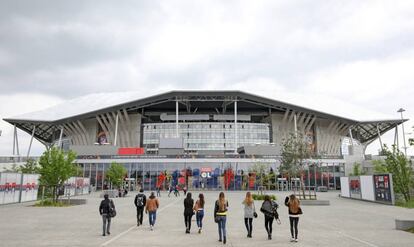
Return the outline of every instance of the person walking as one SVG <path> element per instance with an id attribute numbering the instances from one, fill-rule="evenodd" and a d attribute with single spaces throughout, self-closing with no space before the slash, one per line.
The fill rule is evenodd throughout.
<path id="1" fill-rule="evenodd" d="M 198 228 L 199 229 L 198 232 L 200 234 L 202 230 L 202 223 L 204 215 L 204 205 L 205 203 L 204 196 L 201 192 L 198 197 L 199 198 L 196 202 L 194 206 L 194 210 L 196 213 L 196 220 Z"/>
<path id="2" fill-rule="evenodd" d="M 141 188 L 139 192 L 136 196 L 134 202 L 135 205 L 137 210 L 137 226 L 138 226 L 142 225 L 143 219 L 143 214 L 146 203 L 146 196 L 143 192 L 145 191 Z"/>
<path id="3" fill-rule="evenodd" d="M 285 198 L 285 204 L 288 208 L 289 218 L 290 222 L 291 240 L 291 242 L 298 242 L 298 228 L 299 216 L 303 213 L 301 208 L 300 206 L 300 202 L 296 196 L 292 194 L 292 195 L 289 196 Z"/>
<path id="4" fill-rule="evenodd" d="M 247 232 L 247 236 L 248 238 L 252 238 L 252 234 L 253 224 L 252 226 L 253 218 L 258 216 L 257 215 L 254 202 L 251 192 L 247 192 L 244 200 L 242 203 L 244 206 L 244 221 L 246 228 Z"/>
<path id="5" fill-rule="evenodd" d="M 219 241 L 224 243 L 222 244 L 226 244 L 226 225 L 228 206 L 228 202 L 225 198 L 224 192 L 220 192 L 219 197 L 219 198 L 215 203 L 214 216 L 215 221 L 218 225 L 219 237 Z"/>
<path id="6" fill-rule="evenodd" d="M 272 238 L 272 227 L 274 218 L 276 215 L 277 211 L 276 211 L 278 206 L 276 202 L 272 201 L 269 195 L 265 195 L 263 204 L 262 205 L 260 211 L 264 214 L 265 218 L 265 228 L 268 234 L 268 240 L 271 240 Z"/>
<path id="7" fill-rule="evenodd" d="M 187 193 L 187 187 L 185 185 L 183 188 L 184 195 L 188 194 Z"/>
<path id="8" fill-rule="evenodd" d="M 191 220 L 194 213 L 193 208 L 194 204 L 194 200 L 192 198 L 192 194 L 190 193 L 189 192 L 184 200 L 184 217 L 186 229 L 185 233 L 189 234 L 191 229 Z"/>
<path id="9" fill-rule="evenodd" d="M 157 193 L 157 197 L 161 197 L 160 189 L 161 190 L 160 186 L 159 185 L 156 189 Z"/>
<path id="10" fill-rule="evenodd" d="M 102 216 L 103 224 L 103 236 L 106 236 L 106 234 L 110 235 L 111 216 L 111 212 L 115 211 L 115 206 L 112 200 L 110 200 L 108 194 L 105 194 L 104 196 L 104 200 L 101 201 L 99 208 L 100 215 Z"/>
<path id="11" fill-rule="evenodd" d="M 175 197 L 180 196 L 179 189 L 178 191 L 178 186 L 177 184 L 174 188 L 174 195 L 177 196 Z"/>
<path id="12" fill-rule="evenodd" d="M 170 195 L 173 190 L 173 188 L 171 184 L 169 186 L 169 192 L 168 197 L 170 197 Z"/>
<path id="13" fill-rule="evenodd" d="M 156 214 L 157 210 L 159 207 L 159 202 L 154 193 L 155 192 L 151 192 L 151 194 L 146 202 L 146 206 L 145 211 L 149 215 L 149 219 L 150 229 L 153 230 L 155 224 L 156 218 Z"/>

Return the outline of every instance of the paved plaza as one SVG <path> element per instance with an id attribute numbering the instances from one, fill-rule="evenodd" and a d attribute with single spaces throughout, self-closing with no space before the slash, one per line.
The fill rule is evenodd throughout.
<path id="1" fill-rule="evenodd" d="M 0 229 L 0 246 L 158 246 L 222 246 L 218 241 L 217 225 L 213 220 L 213 208 L 214 202 L 218 196 L 218 192 L 204 192 L 206 197 L 206 213 L 203 232 L 198 234 L 194 216 L 191 234 L 185 234 L 183 214 L 183 197 L 168 197 L 164 191 L 160 200 L 161 207 L 157 215 L 157 219 L 154 231 L 149 230 L 147 216 L 142 227 L 136 227 L 136 213 L 133 201 L 135 194 L 131 193 L 128 197 L 114 199 L 118 214 L 112 223 L 111 236 L 101 237 L 101 218 L 98 212 L 98 206 L 101 199 L 97 193 L 87 196 L 88 203 L 84 205 L 61 208 L 45 208 L 33 207 L 29 204 L 19 204 L 0 206 L 0 213 L 1 220 Z M 263 216 L 259 211 L 261 202 L 256 201 L 256 206 L 259 216 L 253 223 L 253 238 L 247 238 L 243 217 L 243 208 L 241 203 L 246 192 L 230 192 L 226 193 L 229 202 L 229 213 L 227 222 L 228 246 L 333 246 L 338 247 L 353 246 L 414 247 L 414 234 L 395 230 L 394 218 L 409 218 L 414 219 L 414 210 L 346 199 L 338 197 L 339 192 L 318 193 L 319 199 L 326 199 L 331 201 L 331 206 L 302 206 L 304 213 L 299 222 L 299 243 L 289 243 L 290 237 L 287 210 L 282 202 L 287 194 L 286 192 L 275 192 L 280 206 L 279 212 L 282 224 L 278 225 L 274 223 L 273 240 L 267 240 Z M 194 197 L 199 193 L 193 192 Z"/>

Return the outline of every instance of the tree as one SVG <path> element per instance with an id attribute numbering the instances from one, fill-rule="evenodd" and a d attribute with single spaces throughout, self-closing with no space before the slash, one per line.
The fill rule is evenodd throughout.
<path id="1" fill-rule="evenodd" d="M 295 134 L 291 132 L 287 139 L 283 140 L 282 147 L 282 154 L 281 165 L 279 168 L 280 173 L 288 175 L 288 177 L 300 177 L 301 189 L 302 189 L 303 197 L 305 198 L 304 184 L 303 180 L 304 160 L 310 158 L 312 154 L 310 148 L 303 135 L 299 133 Z"/>
<path id="2" fill-rule="evenodd" d="M 358 176 L 363 175 L 366 173 L 362 171 L 361 164 L 360 164 L 356 162 L 355 162 L 353 166 L 353 172 L 349 175 L 352 176 Z"/>
<path id="3" fill-rule="evenodd" d="M 18 168 L 20 172 L 29 174 L 38 173 L 39 167 L 37 161 L 33 159 L 28 159 L 24 165 Z"/>
<path id="4" fill-rule="evenodd" d="M 393 176 L 393 183 L 395 192 L 403 195 L 405 201 L 408 202 L 410 199 L 410 188 L 414 187 L 413 176 L 413 171 L 411 167 L 410 162 L 402 152 L 394 145 L 393 145 L 391 150 L 388 149 L 386 145 L 384 145 L 384 153 L 386 157 L 385 161 L 379 160 L 374 163 L 374 169 L 375 173 L 391 173 Z"/>
<path id="5" fill-rule="evenodd" d="M 259 180 L 259 184 L 262 186 L 264 186 L 268 187 L 268 178 L 266 174 L 268 173 L 269 169 L 269 165 L 261 163 L 255 163 L 250 169 L 249 167 L 249 172 L 251 172 L 255 173 Z"/>
<path id="6" fill-rule="evenodd" d="M 122 186 L 124 177 L 127 172 L 126 168 L 122 165 L 115 162 L 112 162 L 111 165 L 106 174 L 106 178 L 108 179 L 110 183 L 116 187 L 120 188 Z"/>
<path id="7" fill-rule="evenodd" d="M 73 163 L 76 158 L 76 153 L 70 151 L 66 153 L 60 149 L 53 147 L 46 150 L 42 155 L 39 160 L 39 166 L 38 173 L 41 175 L 39 180 L 41 185 L 45 186 L 49 189 L 51 189 L 52 199 L 55 202 L 57 202 L 59 195 L 57 192 L 58 188 L 61 188 L 64 184 L 70 177 L 75 175 L 77 170 L 77 166 Z"/>
<path id="8" fill-rule="evenodd" d="M 11 167 L 9 168 L 4 169 L 4 172 L 18 173 L 19 171 L 19 166 L 17 164 L 13 163 Z"/>

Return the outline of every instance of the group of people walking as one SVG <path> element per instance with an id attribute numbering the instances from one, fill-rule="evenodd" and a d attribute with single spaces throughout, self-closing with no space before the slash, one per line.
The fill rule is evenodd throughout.
<path id="1" fill-rule="evenodd" d="M 204 195 L 199 193 L 196 203 L 192 197 L 192 193 L 188 192 L 184 201 L 184 211 L 185 233 L 189 234 L 191 230 L 191 223 L 193 215 L 196 215 L 196 220 L 199 234 L 202 232 L 203 224 L 205 202 Z M 153 230 L 156 220 L 156 214 L 160 204 L 153 191 L 147 199 L 142 188 L 136 196 L 134 201 L 137 211 L 137 226 L 143 225 L 143 215 L 144 211 L 148 214 L 150 229 Z M 225 197 L 224 192 L 220 192 L 219 196 L 214 205 L 214 221 L 218 224 L 219 241 L 226 245 L 227 240 L 226 229 L 227 216 L 229 204 Z M 265 195 L 264 200 L 260 208 L 260 212 L 264 215 L 265 228 L 268 235 L 268 239 L 272 240 L 272 227 L 275 220 L 280 224 L 279 215 L 277 210 L 279 206 L 269 195 Z M 299 217 L 302 213 L 299 200 L 295 195 L 286 196 L 284 204 L 288 207 L 291 237 L 291 242 L 298 242 L 298 227 Z M 244 222 L 247 232 L 247 238 L 252 238 L 253 228 L 253 219 L 258 217 L 253 197 L 251 192 L 247 192 L 245 198 L 242 202 L 244 206 Z M 115 206 L 112 200 L 109 200 L 108 195 L 105 195 L 103 200 L 100 205 L 99 210 L 103 220 L 103 235 L 110 234 L 111 215 L 110 212 L 115 210 Z"/>

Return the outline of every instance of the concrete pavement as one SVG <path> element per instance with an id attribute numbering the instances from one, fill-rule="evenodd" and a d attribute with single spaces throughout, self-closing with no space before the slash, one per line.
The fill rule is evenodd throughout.
<path id="1" fill-rule="evenodd" d="M 203 233 L 198 234 L 194 216 L 191 234 L 185 234 L 185 230 L 183 214 L 183 197 L 167 197 L 167 193 L 163 192 L 160 201 L 161 206 L 157 215 L 157 219 L 154 231 L 150 231 L 146 214 L 143 227 L 136 227 L 136 214 L 133 202 L 135 194 L 131 193 L 130 197 L 114 199 L 118 215 L 113 219 L 110 236 L 101 237 L 101 218 L 98 212 L 98 206 L 101 199 L 97 193 L 87 196 L 88 203 L 84 205 L 61 208 L 44 208 L 32 207 L 29 203 L 0 206 L 0 246 L 158 246 L 219 246 L 217 227 L 213 218 L 213 205 L 218 196 L 218 192 L 204 192 L 206 201 Z M 331 206 L 302 206 L 304 213 L 299 222 L 299 243 L 289 243 L 290 236 L 287 210 L 283 203 L 284 197 L 289 194 L 285 192 L 271 192 L 277 196 L 280 207 L 279 212 L 282 225 L 273 224 L 273 240 L 267 240 L 263 216 L 259 211 L 261 202 L 255 202 L 259 217 L 253 221 L 253 238 L 247 238 L 244 223 L 242 201 L 246 192 L 225 192 L 229 203 L 229 213 L 227 223 L 228 241 L 227 246 L 332 246 L 339 247 L 346 246 L 397 247 L 414 246 L 414 234 L 395 230 L 394 218 L 414 218 L 414 210 L 347 199 L 339 198 L 337 192 L 319 193 L 317 198 L 330 200 Z M 193 199 L 197 196 L 199 192 L 193 192 Z"/>

